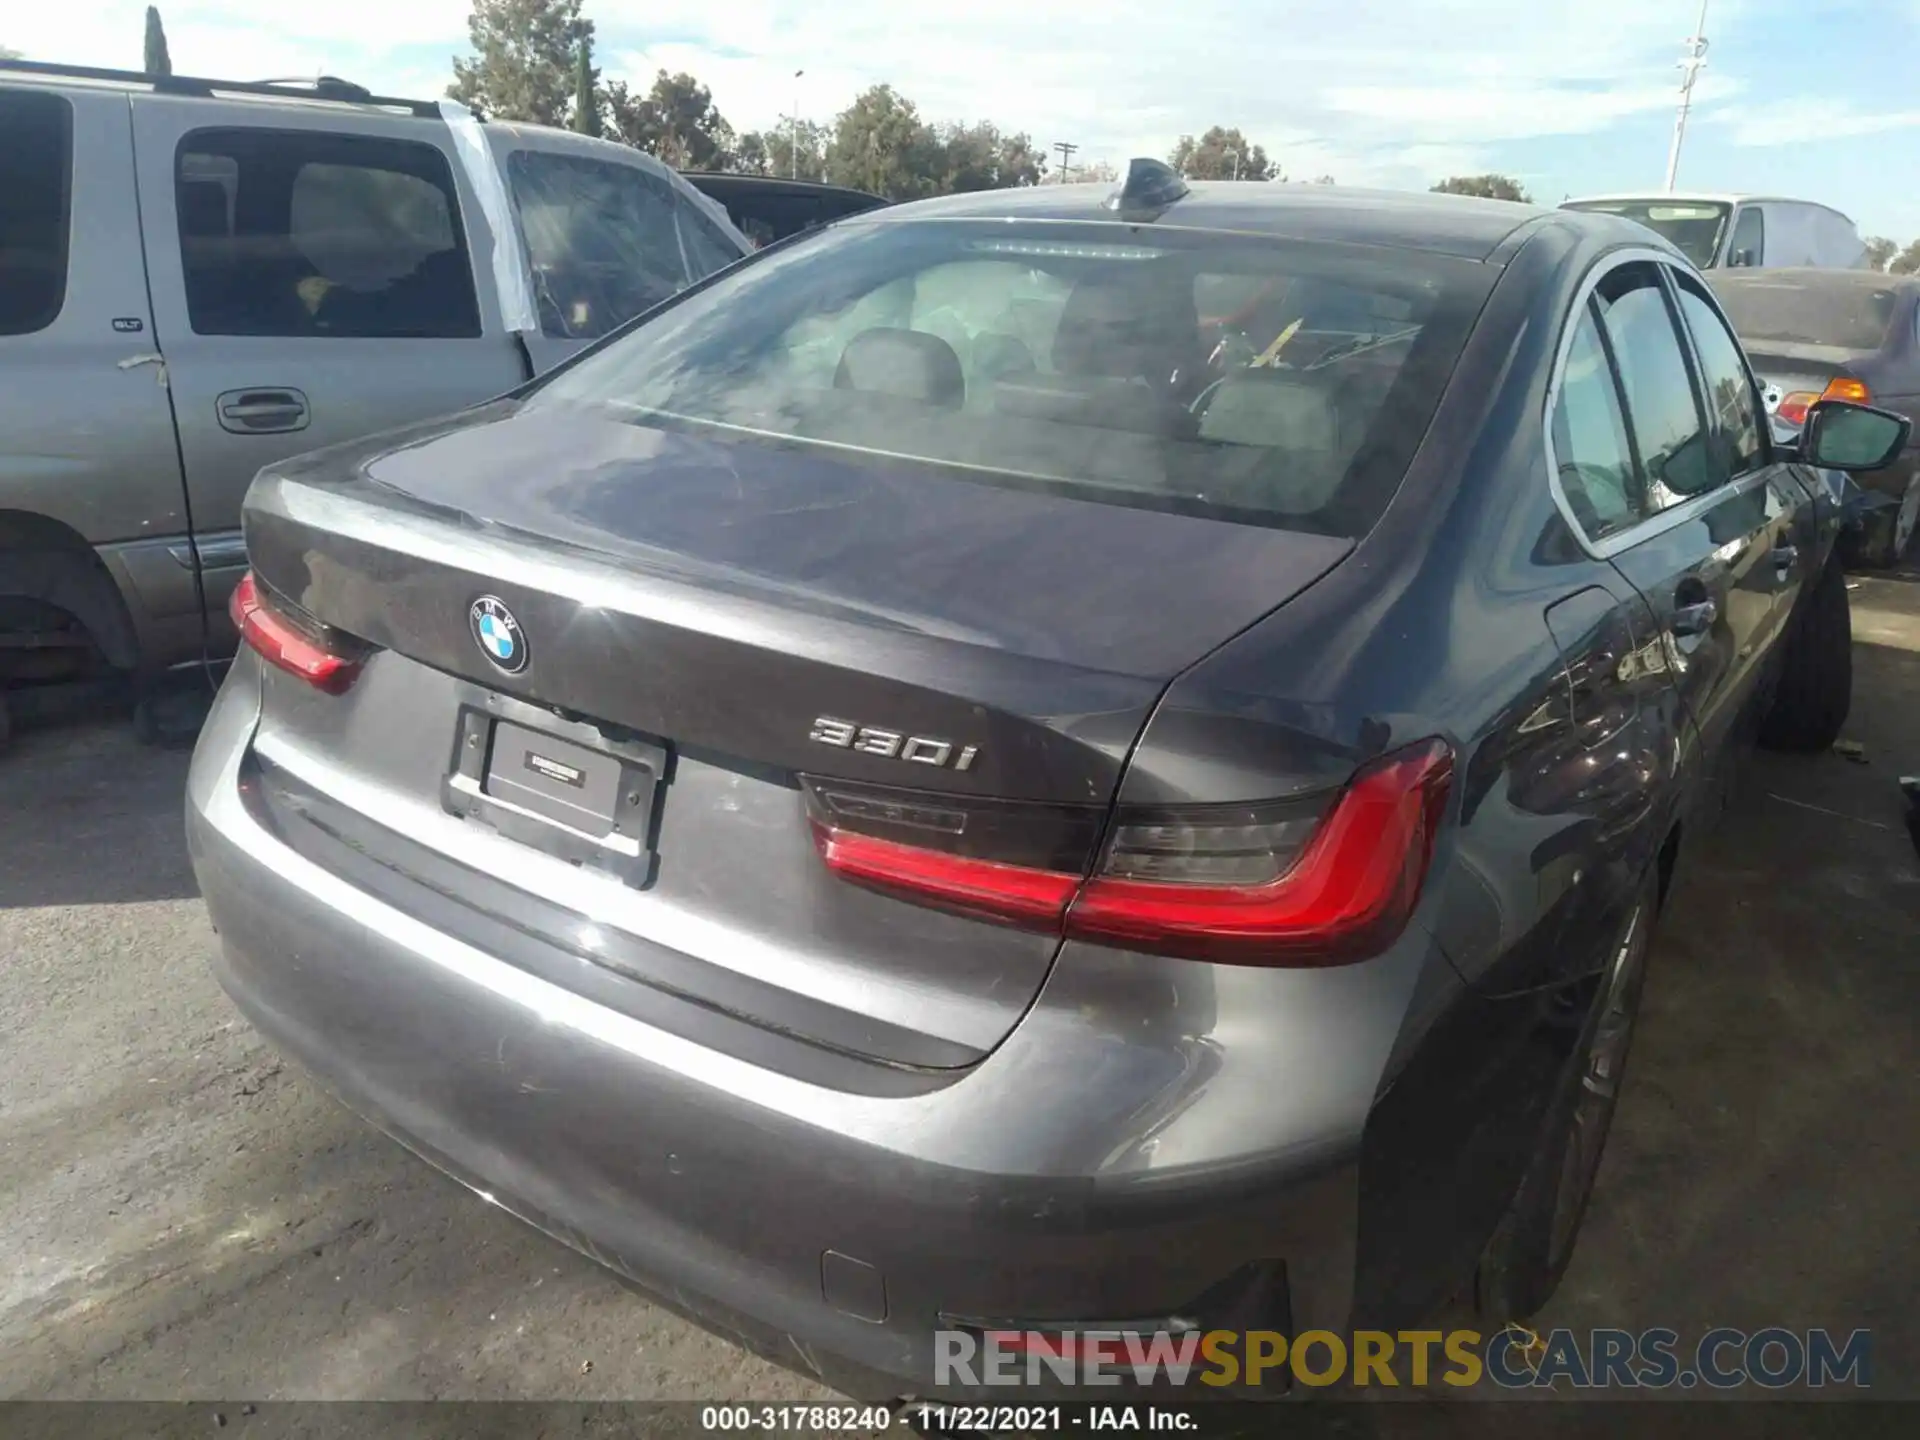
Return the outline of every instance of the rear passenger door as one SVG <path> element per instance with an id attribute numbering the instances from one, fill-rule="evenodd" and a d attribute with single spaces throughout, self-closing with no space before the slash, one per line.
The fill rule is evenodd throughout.
<path id="1" fill-rule="evenodd" d="M 157 95 L 133 98 L 136 160 L 157 340 L 166 360 L 194 530 L 213 624 L 222 625 L 225 599 L 244 562 L 238 530 L 241 500 L 255 472 L 277 459 L 472 405 L 513 387 L 525 377 L 519 351 L 502 329 L 493 286 L 477 283 L 473 256 L 491 253 L 485 225 L 440 121 L 336 106 L 217 104 L 195 98 Z"/>
<path id="2" fill-rule="evenodd" d="M 1793 527 L 1804 518 L 1805 495 L 1769 453 L 1756 389 L 1729 337 L 1706 328 L 1704 319 L 1720 322 L 1693 280 L 1650 258 L 1617 264 L 1598 279 L 1582 314 L 1561 392 L 1571 395 L 1577 371 L 1594 372 L 1603 359 L 1611 385 L 1582 385 L 1583 415 L 1555 415 L 1554 438 L 1558 484 L 1591 551 L 1612 561 L 1645 598 L 1654 614 L 1656 663 L 1664 665 L 1686 704 L 1702 740 L 1710 776 L 1722 779 L 1735 741 L 1749 727 L 1759 701 L 1762 664 L 1804 573 Z M 1583 457 L 1609 432 L 1625 442 L 1626 454 L 1611 463 L 1588 463 Z M 1698 313 L 1705 358 L 1699 358 L 1683 316 Z"/>

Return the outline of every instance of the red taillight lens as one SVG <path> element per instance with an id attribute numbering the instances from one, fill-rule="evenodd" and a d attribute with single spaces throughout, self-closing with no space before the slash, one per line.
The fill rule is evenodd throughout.
<path id="1" fill-rule="evenodd" d="M 1219 961 L 1261 964 L 1339 963 L 1377 953 L 1401 933 L 1418 900 L 1453 771 L 1451 749 L 1436 740 L 1399 752 L 1360 771 L 1316 825 L 1294 860 L 1262 883 L 1231 884 L 1119 878 L 1111 862 L 1083 888 L 1067 915 L 1066 932 L 1071 936 Z M 1231 852 L 1194 868 L 1195 878 L 1207 875 L 1207 864 L 1243 865 L 1245 852 Z"/>
<path id="2" fill-rule="evenodd" d="M 1453 773 L 1451 747 L 1435 739 L 1395 753 L 1362 769 L 1331 804 L 1225 807 L 1120 814 L 1096 874 L 1085 877 L 1092 811 L 875 790 L 821 779 L 805 781 L 816 845 L 829 867 L 845 878 L 921 903 L 1106 944 L 1230 963 L 1278 965 L 1339 964 L 1376 954 L 1398 936 L 1417 905 Z"/>
<path id="3" fill-rule="evenodd" d="M 1775 410 L 1776 416 L 1781 420 L 1794 425 L 1804 425 L 1809 410 L 1821 397 L 1813 392 L 1790 392 L 1781 398 Z"/>
<path id="4" fill-rule="evenodd" d="M 311 630 L 276 607 L 248 571 L 239 581 L 229 601 L 229 614 L 244 643 L 271 664 L 328 693 L 340 694 L 350 687 L 362 666 L 362 652 Z"/>

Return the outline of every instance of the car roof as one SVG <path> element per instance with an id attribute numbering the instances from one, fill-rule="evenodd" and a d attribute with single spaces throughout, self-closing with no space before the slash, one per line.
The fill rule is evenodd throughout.
<path id="1" fill-rule="evenodd" d="M 1362 244 L 1446 254 L 1487 261 L 1509 236 L 1533 221 L 1561 213 L 1544 207 L 1452 195 L 1278 182 L 1189 182 L 1189 191 L 1147 223 L 1184 228 L 1247 232 L 1297 239 Z M 1107 183 L 1032 186 L 964 193 L 911 202 L 855 218 L 858 223 L 898 223 L 919 219 L 1001 219 L 1119 223 L 1120 218 L 1106 203 L 1116 188 Z"/>

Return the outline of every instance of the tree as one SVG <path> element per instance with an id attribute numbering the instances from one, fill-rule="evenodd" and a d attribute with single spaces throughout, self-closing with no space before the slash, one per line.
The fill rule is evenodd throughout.
<path id="1" fill-rule="evenodd" d="M 676 169 L 709 170 L 724 168 L 735 147 L 734 131 L 714 105 L 710 90 L 686 73 L 673 75 L 661 69 L 645 97 L 633 97 L 622 82 L 613 82 L 606 90 L 615 138 L 650 153 Z"/>
<path id="2" fill-rule="evenodd" d="M 937 131 L 941 165 L 933 188 L 940 193 L 974 191 L 1041 184 L 1047 167 L 1046 158 L 1038 152 L 1027 133 L 1003 134 L 990 121 L 973 124 L 948 124 Z"/>
<path id="3" fill-rule="evenodd" d="M 1886 268 L 1893 274 L 1905 275 L 1920 272 L 1920 240 L 1916 240 L 1908 245 L 1897 255 L 1890 260 Z"/>
<path id="4" fill-rule="evenodd" d="M 0 44 L 0 60 L 25 58 L 20 54 L 22 53 Z"/>
<path id="5" fill-rule="evenodd" d="M 168 46 L 159 12 L 156 6 L 148 6 L 145 16 L 144 57 L 143 69 L 145 73 L 155 75 L 169 75 L 173 73 Z"/>
<path id="6" fill-rule="evenodd" d="M 1263 181 L 1283 179 L 1278 165 L 1270 160 L 1261 146 L 1248 143 L 1239 129 L 1213 126 L 1196 141 L 1192 135 L 1183 135 L 1169 157 L 1169 162 L 1176 171 L 1191 179 Z"/>
<path id="7" fill-rule="evenodd" d="M 1069 172 L 1062 175 L 1063 182 L 1072 183 L 1117 183 L 1119 179 L 1118 173 L 1112 165 L 1105 161 L 1095 161 L 1073 166 Z"/>
<path id="8" fill-rule="evenodd" d="M 1874 236 L 1864 240 L 1869 268 L 1883 272 L 1899 250 L 1898 243 L 1888 237 Z"/>
<path id="9" fill-rule="evenodd" d="M 1322 174 L 1314 179 L 1311 183 L 1315 185 L 1324 185 L 1331 186 L 1337 183 L 1334 176 L 1330 174 Z"/>
<path id="10" fill-rule="evenodd" d="M 581 0 L 475 0 L 468 25 L 472 56 L 454 60 L 455 79 L 447 94 L 492 118 L 556 126 L 565 125 L 573 106 L 576 57 L 594 35 L 593 23 L 581 16 Z"/>
<path id="11" fill-rule="evenodd" d="M 770 175 L 816 181 L 825 180 L 825 153 L 831 137 L 826 126 L 812 121 L 802 120 L 796 125 L 791 121 L 772 130 L 747 132 L 737 137 L 726 167 L 738 173 Z"/>
<path id="12" fill-rule="evenodd" d="M 834 134 L 826 155 L 826 175 L 834 183 L 861 189 L 895 200 L 906 200 L 934 192 L 942 164 L 941 146 L 931 127 L 920 119 L 916 106 L 883 83 L 867 90 L 836 118 Z"/>
<path id="13" fill-rule="evenodd" d="M 591 62 L 591 39 L 582 41 L 578 49 L 574 77 L 574 95 L 571 128 L 578 133 L 594 137 L 602 135 L 602 94 L 598 87 L 598 72 Z"/>
<path id="14" fill-rule="evenodd" d="M 1450 177 L 1430 187 L 1432 193 L 1443 193 L 1528 203 L 1532 202 L 1530 195 L 1516 179 L 1497 173 L 1487 173 L 1482 175 Z"/>

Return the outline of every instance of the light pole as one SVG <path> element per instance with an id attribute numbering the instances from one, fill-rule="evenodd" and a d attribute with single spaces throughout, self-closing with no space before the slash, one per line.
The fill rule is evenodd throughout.
<path id="1" fill-rule="evenodd" d="M 1060 154 L 1061 162 L 1061 179 L 1059 183 L 1067 184 L 1070 173 L 1070 163 L 1072 154 L 1080 148 L 1079 144 L 1068 142 L 1054 142 L 1051 148 Z"/>
<path id="2" fill-rule="evenodd" d="M 1709 0 L 1702 0 L 1700 18 L 1694 34 L 1685 40 L 1686 54 L 1679 66 L 1683 73 L 1680 98 L 1665 179 L 1666 193 L 1673 193 L 1691 102 L 1691 97 L 1698 73 L 1705 66 L 1704 56 L 1708 47 L 1705 26 Z"/>
<path id="3" fill-rule="evenodd" d="M 796 69 L 793 76 L 795 83 L 795 103 L 792 115 L 791 138 L 790 152 L 791 156 L 791 178 L 798 180 L 798 153 L 800 117 L 799 108 L 800 99 L 798 82 L 804 75 L 804 69 Z"/>

